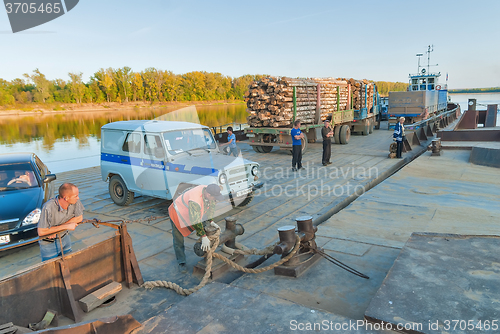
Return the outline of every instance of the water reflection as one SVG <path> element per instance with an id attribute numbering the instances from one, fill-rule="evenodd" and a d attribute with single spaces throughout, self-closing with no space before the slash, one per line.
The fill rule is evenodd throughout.
<path id="1" fill-rule="evenodd" d="M 27 144 L 41 143 L 42 149 L 47 152 L 52 151 L 56 142 L 64 142 L 76 140 L 79 150 L 89 146 L 89 138 L 100 140 L 100 128 L 107 123 L 124 120 L 153 119 L 169 113 L 179 108 L 177 107 L 160 107 L 136 108 L 127 110 L 112 110 L 104 112 L 80 112 L 50 115 L 42 114 L 35 116 L 6 116 L 0 117 L 0 145 L 11 145 L 20 143 Z M 229 105 L 197 106 L 195 116 L 182 120 L 195 122 L 198 117 L 200 124 L 212 127 L 234 122 L 239 123 L 246 123 L 246 104 Z"/>

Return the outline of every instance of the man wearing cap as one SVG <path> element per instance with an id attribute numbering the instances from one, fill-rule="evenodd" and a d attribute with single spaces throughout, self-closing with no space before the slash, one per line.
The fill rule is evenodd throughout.
<path id="1" fill-rule="evenodd" d="M 207 186 L 202 185 L 189 189 L 176 198 L 170 206 L 168 210 L 172 226 L 173 242 L 174 249 L 179 267 L 179 270 L 183 273 L 187 273 L 186 264 L 186 258 L 184 248 L 184 238 L 196 230 L 197 236 L 202 237 L 202 250 L 208 251 L 210 247 L 210 242 L 205 232 L 204 225 L 210 223 L 213 227 L 220 228 L 213 221 L 215 210 L 215 203 L 224 199 L 220 191 L 220 187 L 214 183 Z"/>
<path id="2" fill-rule="evenodd" d="M 324 127 L 322 128 L 323 148 L 322 162 L 323 166 L 326 166 L 332 163 L 330 161 L 331 153 L 331 138 L 333 135 L 333 130 L 330 125 L 330 119 L 326 118 L 324 122 Z"/>

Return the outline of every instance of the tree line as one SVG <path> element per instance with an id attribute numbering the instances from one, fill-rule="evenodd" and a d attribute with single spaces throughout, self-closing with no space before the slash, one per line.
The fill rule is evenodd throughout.
<path id="1" fill-rule="evenodd" d="M 45 75 L 36 69 L 30 74 L 24 74 L 23 78 L 18 78 L 11 81 L 0 79 L 0 105 L 5 106 L 17 104 L 61 102 L 59 103 L 92 103 L 115 102 L 146 101 L 150 102 L 187 101 L 241 100 L 249 85 L 252 81 L 261 79 L 262 75 L 245 75 L 235 78 L 225 76 L 219 73 L 195 71 L 180 75 L 150 67 L 140 72 L 133 72 L 130 67 L 101 69 L 93 74 L 87 83 L 82 80 L 82 73 L 68 73 L 68 81 L 62 79 L 48 80 Z"/>
<path id="2" fill-rule="evenodd" d="M 58 79 L 50 80 L 36 68 L 31 74 L 24 74 L 22 78 L 18 78 L 11 81 L 0 79 L 0 106 L 13 106 L 17 104 L 44 103 L 96 103 L 141 101 L 145 102 L 192 101 L 243 100 L 249 84 L 255 80 L 259 80 L 265 75 L 245 75 L 234 78 L 219 73 L 199 71 L 190 72 L 185 74 L 175 74 L 170 71 L 165 71 L 152 67 L 140 72 L 134 72 L 130 67 L 101 69 L 93 74 L 87 83 L 82 80 L 82 73 L 68 73 L 68 80 Z M 406 91 L 407 83 L 376 81 L 380 95 L 387 95 L 389 91 Z"/>
<path id="3" fill-rule="evenodd" d="M 458 89 L 451 89 L 450 88 L 449 93 L 493 93 L 500 92 L 500 87 L 492 87 L 490 88 L 478 88 Z"/>
<path id="4" fill-rule="evenodd" d="M 408 83 L 398 82 L 397 82 L 376 81 L 375 82 L 378 91 L 381 96 L 388 96 L 389 92 L 392 91 L 406 91 L 409 84 Z"/>

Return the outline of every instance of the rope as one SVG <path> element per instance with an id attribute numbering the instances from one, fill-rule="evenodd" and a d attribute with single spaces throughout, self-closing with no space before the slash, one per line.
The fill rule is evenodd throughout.
<path id="1" fill-rule="evenodd" d="M 187 296 L 197 291 L 206 285 L 211 274 L 213 258 L 214 257 L 219 259 L 236 269 L 248 273 L 260 273 L 274 268 L 289 260 L 294 255 L 300 250 L 300 238 L 298 235 L 293 250 L 285 257 L 269 266 L 257 269 L 251 269 L 243 267 L 237 264 L 221 255 L 215 253 L 215 249 L 217 248 L 219 243 L 220 229 L 217 229 L 216 234 L 208 238 L 214 243 L 206 255 L 206 270 L 201 282 L 195 287 L 188 289 L 183 288 L 177 284 L 172 282 L 160 280 L 146 282 L 141 286 L 147 289 L 152 289 L 156 287 L 162 287 L 173 290 L 181 295 Z M 257 251 L 254 249 L 249 250 L 234 250 L 242 253 L 240 254 L 245 254 L 250 251 Z M 267 250 L 269 247 L 260 252 L 267 252 L 264 254 L 270 254 Z M 255 253 L 247 253 L 251 255 Z"/>
<path id="2" fill-rule="evenodd" d="M 300 244 L 300 238 L 301 237 L 297 236 L 296 242 L 292 251 L 287 256 L 276 262 L 266 267 L 261 268 L 257 269 L 246 268 L 237 264 L 236 263 L 217 253 L 212 254 L 214 257 L 219 259 L 228 264 L 234 268 L 240 271 L 247 273 L 261 273 L 272 269 L 288 261 L 293 256 L 298 252 Z M 265 253 L 268 254 L 270 253 Z"/>
<path id="3" fill-rule="evenodd" d="M 215 250 L 218 246 L 219 241 L 220 229 L 217 229 L 216 234 L 208 238 L 215 241 L 212 246 L 209 250 L 206 255 L 207 260 L 206 267 L 206 271 L 200 283 L 195 287 L 188 289 L 183 288 L 177 284 L 172 282 L 160 280 L 144 282 L 143 287 L 150 290 L 156 287 L 163 287 L 174 290 L 177 293 L 184 296 L 187 296 L 197 291 L 206 285 L 211 274 L 211 270 L 213 259 L 213 255 Z"/>

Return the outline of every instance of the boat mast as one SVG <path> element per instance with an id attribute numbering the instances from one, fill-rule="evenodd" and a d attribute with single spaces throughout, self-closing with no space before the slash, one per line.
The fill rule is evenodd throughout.
<path id="1" fill-rule="evenodd" d="M 430 53 L 434 51 L 433 49 L 433 45 L 429 45 L 428 48 L 427 53 L 428 57 L 428 61 L 427 68 L 428 66 L 427 72 L 429 75 L 430 71 L 430 66 L 438 66 L 438 64 L 432 65 L 430 65 Z"/>

